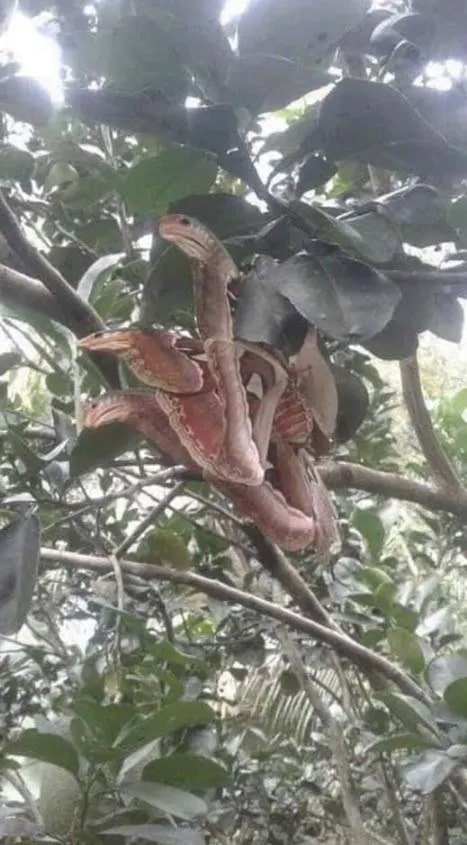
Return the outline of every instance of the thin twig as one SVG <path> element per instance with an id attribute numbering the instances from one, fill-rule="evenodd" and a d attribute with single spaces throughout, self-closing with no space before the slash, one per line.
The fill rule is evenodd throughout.
<path id="1" fill-rule="evenodd" d="M 183 491 L 184 485 L 183 481 L 177 484 L 165 495 L 161 501 L 157 503 L 135 528 L 119 545 L 115 552 L 116 557 L 121 557 L 139 538 L 149 526 L 153 524 L 164 511 L 171 501 L 177 497 Z"/>
<path id="2" fill-rule="evenodd" d="M 317 640 L 326 644 L 369 673 L 377 672 L 399 687 L 402 691 L 430 704 L 430 698 L 410 677 L 389 660 L 358 643 L 348 636 L 294 612 L 246 592 L 190 571 L 179 571 L 172 568 L 155 564 L 147 564 L 124 560 L 120 562 L 122 570 L 143 577 L 185 585 L 220 600 L 244 606 L 260 614 L 274 619 Z M 107 572 L 113 568 L 108 557 L 73 553 L 47 548 L 41 548 L 41 560 L 94 571 Z"/>
<path id="3" fill-rule="evenodd" d="M 399 362 L 404 400 L 422 452 L 438 483 L 445 488 L 456 491 L 460 489 L 460 483 L 456 473 L 435 432 L 431 418 L 424 401 L 417 358 L 415 354 Z"/>

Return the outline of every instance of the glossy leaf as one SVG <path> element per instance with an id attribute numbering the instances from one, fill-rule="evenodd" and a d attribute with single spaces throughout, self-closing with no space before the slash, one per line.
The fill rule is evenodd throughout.
<path id="1" fill-rule="evenodd" d="M 447 753 L 439 750 L 428 750 L 415 759 L 410 761 L 401 767 L 404 779 L 411 788 L 418 791 L 425 795 L 432 793 L 438 787 L 450 776 L 459 763 L 459 761 L 450 757 Z"/>
<path id="2" fill-rule="evenodd" d="M 459 679 L 467 678 L 467 653 L 460 652 L 458 653 L 445 656 L 435 657 L 427 667 L 427 678 L 430 685 L 437 694 L 443 695 L 446 688 L 455 681 Z"/>
<path id="3" fill-rule="evenodd" d="M 453 712 L 467 718 L 467 677 L 459 678 L 451 682 L 445 689 L 443 694 L 443 698 L 446 703 Z"/>
<path id="4" fill-rule="evenodd" d="M 206 839 L 200 833 L 186 828 L 178 829 L 172 827 L 154 824 L 136 824 L 132 825 L 122 825 L 98 831 L 102 835 L 110 835 L 127 839 L 134 839 L 147 841 L 156 843 L 156 845 L 204 845 Z"/>
<path id="5" fill-rule="evenodd" d="M 120 745 L 126 749 L 132 750 L 157 738 L 168 735 L 185 727 L 208 724 L 216 719 L 213 711 L 206 703 L 199 701 L 180 701 L 161 708 L 156 713 L 130 728 L 123 734 L 120 740 Z"/>
<path id="6" fill-rule="evenodd" d="M 124 453 L 133 449 L 138 441 L 138 436 L 133 429 L 126 425 L 119 423 L 112 423 L 101 428 L 93 429 L 88 428 L 82 430 L 71 452 L 70 459 L 70 471 L 71 477 L 76 477 L 93 471 L 98 468 L 109 466 L 111 462 Z"/>
<path id="7" fill-rule="evenodd" d="M 388 631 L 387 638 L 392 651 L 397 658 L 411 671 L 416 674 L 420 673 L 423 669 L 425 665 L 424 655 L 418 639 L 415 635 L 403 628 L 393 628 Z"/>

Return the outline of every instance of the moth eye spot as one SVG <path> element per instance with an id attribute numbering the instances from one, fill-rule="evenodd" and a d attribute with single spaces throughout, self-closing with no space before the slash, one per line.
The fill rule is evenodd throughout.
<path id="1" fill-rule="evenodd" d="M 182 216 L 179 220 L 179 223 L 183 226 L 189 227 L 191 224 L 190 218 Z"/>

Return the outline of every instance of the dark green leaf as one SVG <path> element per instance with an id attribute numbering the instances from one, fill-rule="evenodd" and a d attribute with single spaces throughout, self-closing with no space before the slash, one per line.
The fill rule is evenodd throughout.
<path id="1" fill-rule="evenodd" d="M 228 99 L 235 107 L 244 106 L 254 115 L 283 108 L 289 103 L 303 96 L 307 93 L 328 84 L 332 81 L 332 77 L 317 67 L 310 68 L 280 55 L 252 53 L 238 56 L 232 68 L 228 83 Z"/>
<path id="2" fill-rule="evenodd" d="M 240 54 L 249 53 L 267 53 L 292 59 L 297 58 L 303 59 L 308 64 L 321 62 L 325 56 L 331 57 L 337 43 L 346 31 L 357 25 L 369 6 L 368 0 L 329 0 L 325 3 L 310 3 L 306 0 L 292 0 L 286 5 L 280 0 L 252 0 L 240 20 L 238 34 Z"/>
<path id="3" fill-rule="evenodd" d="M 207 805 L 202 799 L 188 792 L 172 786 L 147 781 L 133 783 L 128 781 L 121 784 L 121 792 L 129 798 L 135 798 L 177 818 L 191 820 L 207 813 Z"/>
<path id="4" fill-rule="evenodd" d="M 17 632 L 25 621 L 31 603 L 36 581 L 40 546 L 40 525 L 38 519 L 33 515 L 16 519 L 0 531 L 0 632 L 4 635 L 10 635 Z"/>
<path id="5" fill-rule="evenodd" d="M 384 216 L 375 212 L 350 216 L 346 215 L 341 219 L 334 217 L 321 208 L 300 203 L 297 207 L 303 214 L 323 240 L 335 244 L 348 253 L 378 266 L 390 263 L 401 249 L 401 239 L 399 233 L 393 224 Z"/>
<path id="6" fill-rule="evenodd" d="M 360 161 L 379 167 L 406 173 L 428 174 L 442 172 L 462 174 L 467 171 L 467 153 L 448 144 L 443 137 L 426 122 L 403 95 L 388 85 L 355 78 L 348 78 L 339 82 L 323 102 L 320 113 L 318 134 L 316 142 L 332 160 L 347 159 Z"/>
<path id="7" fill-rule="evenodd" d="M 400 719 L 405 726 L 411 730 L 421 726 L 431 730 L 435 730 L 435 722 L 428 708 L 424 704 L 413 697 L 395 693 L 384 693 L 379 696 L 395 716 Z"/>
<path id="8" fill-rule="evenodd" d="M 199 701 L 180 701 L 162 708 L 153 715 L 145 719 L 124 733 L 120 740 L 120 745 L 126 749 L 133 750 L 157 738 L 168 735 L 188 726 L 204 725 L 214 721 L 215 715 L 213 711 L 206 703 Z"/>
<path id="9" fill-rule="evenodd" d="M 424 738 L 416 734 L 406 733 L 393 734 L 393 735 L 372 741 L 369 745 L 365 746 L 363 753 L 373 753 L 378 754 L 403 749 L 412 750 L 429 747 L 431 746 Z"/>
<path id="10" fill-rule="evenodd" d="M 467 677 L 459 678 L 451 682 L 445 689 L 443 695 L 444 700 L 451 710 L 455 713 L 467 718 Z"/>
<path id="11" fill-rule="evenodd" d="M 390 647 L 395 656 L 412 672 L 416 674 L 420 673 L 424 669 L 425 663 L 424 654 L 417 637 L 404 628 L 393 628 L 388 631 L 387 637 Z"/>
<path id="12" fill-rule="evenodd" d="M 461 304 L 454 294 L 435 293 L 434 298 L 434 304 L 428 322 L 427 328 L 440 338 L 444 339 L 457 344 L 461 342 L 463 336 L 464 320 L 464 310 Z"/>
<path id="13" fill-rule="evenodd" d="M 202 791 L 208 789 L 215 789 L 228 786 L 230 779 L 228 773 L 224 767 L 210 758 L 193 754 L 176 753 L 166 757 L 162 757 L 152 761 L 144 768 L 142 778 L 146 781 L 154 781 L 188 790 Z"/>
<path id="14" fill-rule="evenodd" d="M 363 338 L 377 334 L 389 321 L 400 298 L 400 290 L 382 274 L 365 264 L 333 253 L 317 256 L 302 253 L 278 265 L 270 277 L 272 286 L 290 301 L 303 316 L 320 329 L 336 339 Z"/>
<path id="15" fill-rule="evenodd" d="M 264 256 L 256 261 L 254 268 L 243 281 L 235 312 L 235 336 L 246 341 L 264 343 L 290 354 L 296 353 L 302 344 L 307 330 L 306 323 L 292 304 L 273 287 L 271 280 L 277 269 L 276 263 L 271 258 Z"/>
<path id="16" fill-rule="evenodd" d="M 98 468 L 105 467 L 122 454 L 133 449 L 138 441 L 138 437 L 133 429 L 124 424 L 112 423 L 101 428 L 95 429 L 83 429 L 78 438 L 72 450 L 70 457 L 70 475 L 75 478 L 79 476 L 93 471 Z"/>
<path id="17" fill-rule="evenodd" d="M 163 27 L 148 16 L 142 14 L 119 18 L 112 28 L 99 34 L 96 43 L 98 63 L 102 74 L 113 83 L 116 90 L 123 91 L 136 92 L 153 87 L 170 97 L 182 98 L 189 93 L 189 76 L 185 65 Z"/>
<path id="18" fill-rule="evenodd" d="M 77 290 L 80 296 L 86 301 L 92 298 L 92 294 L 95 283 L 100 277 L 104 273 L 108 270 L 116 266 L 123 257 L 123 253 L 104 255 L 92 263 L 87 269 L 79 281 Z"/>
<path id="19" fill-rule="evenodd" d="M 337 168 L 334 163 L 319 155 L 313 154 L 306 159 L 301 166 L 298 173 L 297 188 L 297 193 L 300 195 L 317 187 L 323 185 L 337 173 Z"/>
<path id="20" fill-rule="evenodd" d="M 34 159 L 31 153 L 9 144 L 4 144 L 0 149 L 0 180 L 24 182 L 30 179 L 34 169 Z"/>
<path id="21" fill-rule="evenodd" d="M 403 775 L 405 780 L 412 789 L 420 791 L 426 795 L 432 792 L 445 781 L 459 764 L 459 761 L 450 757 L 447 753 L 439 750 L 429 750 L 418 756 L 415 760 L 411 760 L 401 767 Z"/>
<path id="22" fill-rule="evenodd" d="M 142 214 L 161 214 L 167 211 L 169 204 L 191 193 L 207 192 L 216 178 L 217 166 L 214 160 L 203 153 L 189 148 L 173 148 L 162 151 L 158 156 L 142 159 L 125 173 L 120 183 L 119 191 L 131 212 Z"/>
<path id="23" fill-rule="evenodd" d="M 79 761 L 77 752 L 73 745 L 63 737 L 57 734 L 47 733 L 41 733 L 33 728 L 23 732 L 18 739 L 7 744 L 4 748 L 4 753 L 15 756 L 22 756 L 53 764 L 66 770 L 76 776 L 79 769 Z"/>
<path id="24" fill-rule="evenodd" d="M 342 443 L 352 438 L 366 417 L 369 407 L 369 394 L 363 382 L 353 373 L 339 366 L 332 366 L 331 369 L 334 377 L 338 395 L 338 411 L 335 436 L 337 441 Z"/>
<path id="25" fill-rule="evenodd" d="M 284 670 L 280 676 L 280 685 L 281 691 L 284 695 L 293 696 L 297 694 L 302 688 L 300 681 L 296 674 L 290 670 Z"/>

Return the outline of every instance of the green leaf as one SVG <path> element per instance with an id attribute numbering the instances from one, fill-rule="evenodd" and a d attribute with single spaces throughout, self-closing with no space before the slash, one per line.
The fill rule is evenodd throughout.
<path id="1" fill-rule="evenodd" d="M 367 338 L 380 332 L 392 316 L 401 296 L 399 288 L 382 274 L 364 263 L 334 253 L 315 255 L 301 253 L 277 266 L 270 276 L 271 288 L 286 297 L 306 319 L 327 334 L 336 339 Z"/>
<path id="2" fill-rule="evenodd" d="M 122 730 L 131 725 L 134 719 L 134 709 L 131 705 L 125 704 L 116 704 L 102 705 L 101 703 L 89 698 L 76 701 L 73 705 L 73 711 L 87 726 L 93 735 L 106 745 L 111 746 Z"/>
<path id="3" fill-rule="evenodd" d="M 169 204 L 191 193 L 207 192 L 214 183 L 217 172 L 217 165 L 215 161 L 202 152 L 189 148 L 171 148 L 164 151 L 157 156 L 142 159 L 125 173 L 119 184 L 119 192 L 127 204 L 130 213 L 147 214 L 161 214 L 167 211 Z"/>
<path id="4" fill-rule="evenodd" d="M 207 757 L 186 753 L 176 753 L 169 756 L 160 758 L 152 761 L 143 769 L 142 778 L 146 781 L 155 781 L 189 790 L 201 791 L 208 789 L 215 789 L 228 786 L 230 782 L 229 774 L 222 765 Z"/>
<path id="5" fill-rule="evenodd" d="M 199 701 L 179 701 L 162 708 L 153 715 L 143 720 L 123 733 L 117 743 L 127 750 L 133 750 L 157 738 L 168 735 L 189 726 L 205 725 L 214 721 L 216 717 L 214 712 L 206 703 Z"/>
<path id="6" fill-rule="evenodd" d="M 451 682 L 445 689 L 443 695 L 443 699 L 452 711 L 462 716 L 467 717 L 467 677 L 459 678 Z"/>
<path id="7" fill-rule="evenodd" d="M 135 798 L 177 818 L 190 820 L 207 814 L 207 805 L 202 799 L 178 788 L 157 783 L 149 782 L 122 782 L 120 792 L 130 798 Z"/>
<path id="8" fill-rule="evenodd" d="M 79 770 L 79 761 L 77 751 L 71 743 L 60 735 L 49 733 L 42 733 L 34 729 L 30 729 L 23 732 L 18 739 L 7 744 L 3 750 L 5 754 L 16 756 L 22 756 L 53 764 L 66 770 L 76 776 Z"/>
<path id="9" fill-rule="evenodd" d="M 156 843 L 156 845 L 205 845 L 205 837 L 195 831 L 185 828 L 178 830 L 175 828 L 152 824 L 136 824 L 134 825 L 123 825 L 114 827 L 99 831 L 99 835 L 111 835 L 133 840 L 144 840 Z"/>
<path id="10" fill-rule="evenodd" d="M 415 759 L 401 765 L 401 768 L 404 779 L 411 788 L 421 792 L 426 795 L 431 793 L 445 781 L 459 764 L 459 761 L 450 757 L 447 753 L 439 750 L 429 750 L 420 755 Z"/>
<path id="11" fill-rule="evenodd" d="M 352 438 L 355 434 L 367 415 L 370 403 L 368 391 L 365 385 L 356 375 L 345 368 L 335 365 L 330 367 L 334 378 L 338 395 L 338 410 L 335 437 L 338 442 L 343 443 Z"/>
<path id="12" fill-rule="evenodd" d="M 83 429 L 78 438 L 71 452 L 70 459 L 70 475 L 74 478 L 93 471 L 98 468 L 107 467 L 111 462 L 124 453 L 133 449 L 138 441 L 138 435 L 129 426 L 119 423 L 112 423 L 101 428 L 95 429 Z"/>
<path id="13" fill-rule="evenodd" d="M 144 537 L 138 547 L 137 554 L 138 559 L 148 563 L 163 564 L 167 563 L 178 569 L 189 569 L 192 564 L 192 557 L 188 550 L 187 545 L 179 535 L 166 528 L 156 528 Z"/>
<path id="14" fill-rule="evenodd" d="M 332 82 L 332 77 L 319 67 L 310 68 L 280 55 L 251 53 L 237 57 L 230 74 L 228 82 L 228 101 L 237 107 L 242 106 L 255 115 L 266 112 L 271 112 L 283 108 L 293 101 L 316 89 Z"/>
<path id="15" fill-rule="evenodd" d="M 434 692 L 439 695 L 443 695 L 446 688 L 456 680 L 467 678 L 467 652 L 460 652 L 443 657 L 437 657 L 432 660 L 427 669 L 427 679 Z"/>
<path id="16" fill-rule="evenodd" d="M 418 639 L 415 635 L 403 628 L 393 628 L 388 631 L 387 638 L 393 654 L 411 671 L 416 674 L 420 673 L 424 669 L 425 663 L 424 655 Z"/>
<path id="17" fill-rule="evenodd" d="M 80 296 L 86 301 L 92 299 L 93 288 L 95 284 L 105 272 L 114 267 L 119 263 L 124 256 L 123 252 L 103 256 L 99 258 L 90 265 L 81 278 L 78 284 L 77 291 Z"/>
<path id="18" fill-rule="evenodd" d="M 384 753 L 388 753 L 393 751 L 402 749 L 411 750 L 429 747 L 433 745 L 417 734 L 405 733 L 398 733 L 381 739 L 377 739 L 368 744 L 363 750 L 363 754 L 372 753 L 377 754 Z"/>
<path id="19" fill-rule="evenodd" d="M 28 152 L 10 144 L 3 144 L 0 149 L 0 180 L 8 181 L 23 182 L 31 178 L 34 168 L 34 157 Z"/>
<path id="20" fill-rule="evenodd" d="M 333 160 L 348 159 L 403 173 L 435 173 L 440 172 L 462 175 L 467 171 L 467 153 L 449 144 L 412 106 L 406 98 L 390 85 L 354 78 L 346 78 L 339 82 L 322 103 L 315 143 Z"/>
<path id="21" fill-rule="evenodd" d="M 36 581 L 40 547 L 40 523 L 34 515 L 19 517 L 5 527 L 0 530 L 0 633 L 4 635 L 10 635 L 17 632 L 23 624 L 27 616 L 31 603 Z"/>
<path id="22" fill-rule="evenodd" d="M 386 705 L 391 712 L 409 729 L 415 729 L 421 725 L 433 731 L 436 729 L 436 724 L 428 708 L 423 703 L 412 697 L 396 693 L 383 693 L 378 696 Z"/>
<path id="23" fill-rule="evenodd" d="M 239 54 L 256 53 L 265 53 L 295 59 L 300 59 L 308 64 L 318 63 L 327 56 L 331 59 L 337 43 L 346 31 L 357 25 L 369 7 L 369 0 L 329 0 L 325 3 L 311 3 L 307 0 L 291 0 L 286 4 L 281 0 L 252 0 L 240 20 L 238 32 Z"/>
<path id="24" fill-rule="evenodd" d="M 383 524 L 378 514 L 368 510 L 357 509 L 354 513 L 352 521 L 355 526 L 365 539 L 372 557 L 376 561 L 378 560 L 384 543 L 385 536 L 385 532 Z"/>
<path id="25" fill-rule="evenodd" d="M 280 684 L 281 692 L 285 695 L 289 696 L 293 696 L 297 694 L 302 688 L 300 681 L 296 674 L 290 670 L 285 670 L 281 673 L 280 680 Z"/>
<path id="26" fill-rule="evenodd" d="M 176 49 L 161 21 L 157 22 L 146 15 L 133 15 L 119 18 L 114 26 L 97 34 L 95 47 L 97 64 L 103 76 L 113 83 L 115 89 L 122 92 L 139 92 L 147 88 L 153 88 L 170 97 L 183 99 L 189 92 L 189 76 L 186 65 Z"/>

